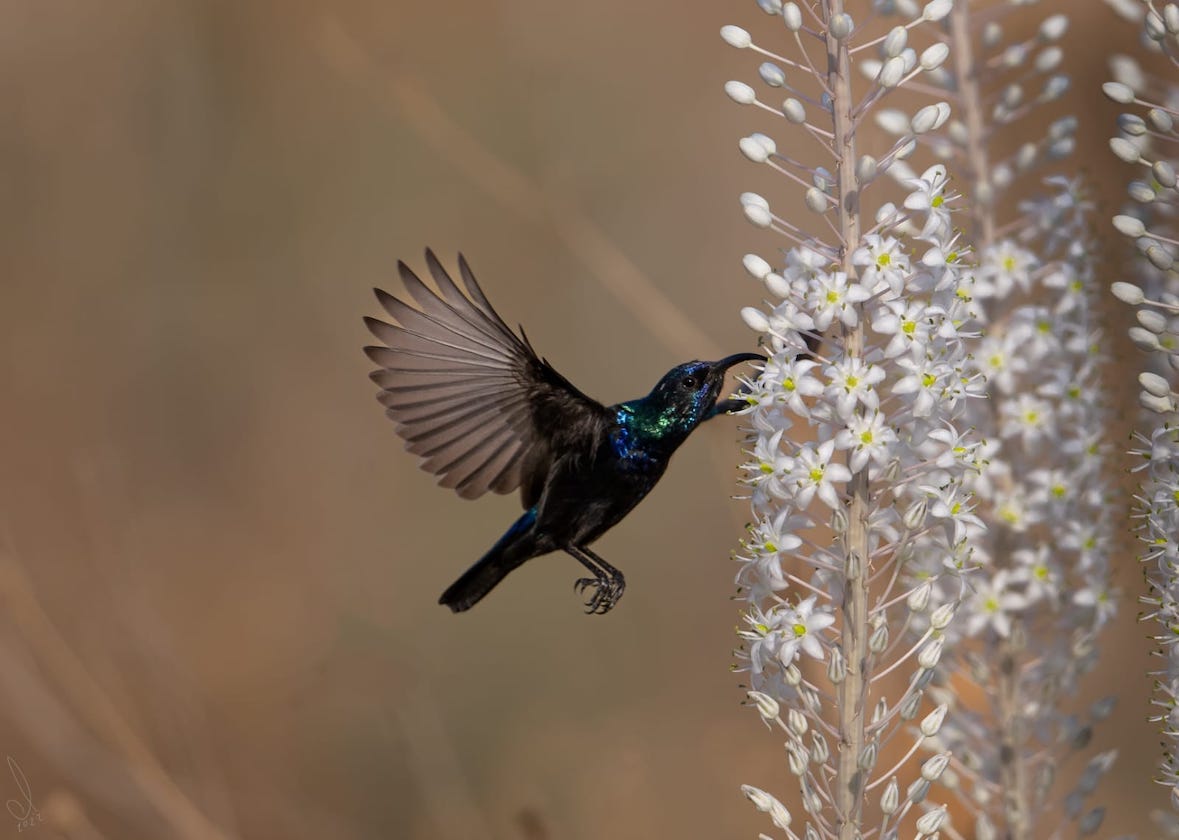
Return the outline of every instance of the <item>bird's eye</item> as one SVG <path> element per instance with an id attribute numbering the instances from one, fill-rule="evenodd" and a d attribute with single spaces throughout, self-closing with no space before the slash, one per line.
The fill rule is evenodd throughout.
<path id="1" fill-rule="evenodd" d="M 698 385 L 698 381 L 696 377 L 690 375 L 684 377 L 682 380 L 682 384 L 685 389 L 693 390 L 697 388 Z"/>

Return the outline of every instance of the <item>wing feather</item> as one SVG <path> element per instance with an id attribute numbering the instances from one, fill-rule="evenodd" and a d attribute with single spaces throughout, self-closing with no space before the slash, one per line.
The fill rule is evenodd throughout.
<path id="1" fill-rule="evenodd" d="M 549 438 L 586 426 L 586 417 L 601 418 L 607 412 L 600 404 L 584 395 L 534 352 L 527 338 L 513 332 L 491 306 L 461 253 L 458 260 L 462 286 L 453 280 L 432 251 L 426 250 L 426 261 L 436 292 L 403 262 L 398 263 L 400 279 L 414 305 L 381 290 L 375 290 L 378 302 L 393 322 L 364 318 L 369 330 L 383 344 L 366 347 L 365 352 L 377 368 L 369 375 L 381 390 L 377 396 L 409 450 L 422 458 L 422 468 L 441 477 L 439 483 L 466 498 L 475 498 L 487 492 L 508 493 L 534 482 L 536 470 L 547 470 Z"/>

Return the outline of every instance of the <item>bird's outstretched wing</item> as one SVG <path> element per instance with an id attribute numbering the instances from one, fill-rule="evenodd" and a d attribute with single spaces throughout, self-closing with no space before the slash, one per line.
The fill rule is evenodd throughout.
<path id="1" fill-rule="evenodd" d="M 441 477 L 440 485 L 454 489 L 463 498 L 476 498 L 489 490 L 508 494 L 525 483 L 525 497 L 536 496 L 527 485 L 542 477 L 529 472 L 546 471 L 552 437 L 571 428 L 585 428 L 586 420 L 605 414 L 603 406 L 583 394 L 534 352 L 526 338 L 518 337 L 495 312 L 460 253 L 459 267 L 466 294 L 453 281 L 430 249 L 425 258 L 439 292 L 434 292 L 402 262 L 397 264 L 402 282 L 419 309 L 377 288 L 374 293 L 394 323 L 365 318 L 368 328 L 386 346 L 368 346 L 364 351 L 379 367 L 370 376 L 382 389 L 378 397 L 410 451 L 423 457 L 422 468 Z"/>

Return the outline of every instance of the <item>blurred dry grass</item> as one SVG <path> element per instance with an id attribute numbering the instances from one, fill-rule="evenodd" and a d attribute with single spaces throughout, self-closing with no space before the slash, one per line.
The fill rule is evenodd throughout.
<path id="1" fill-rule="evenodd" d="M 536 346 L 589 393 L 614 401 L 641 393 L 673 362 L 749 344 L 735 310 L 755 296 L 735 257 L 766 242 L 740 219 L 734 195 L 755 177 L 735 152 L 735 137 L 753 126 L 719 94 L 722 80 L 749 68 L 715 37 L 721 23 L 758 14 L 751 4 L 495 2 L 462 6 L 368 0 L 224 0 L 1 3 L 4 304 L 0 308 L 5 417 L 0 632 L 0 750 L 20 762 L 50 837 L 589 838 L 751 836 L 762 824 L 735 791 L 738 782 L 782 778 L 782 756 L 739 703 L 738 679 L 726 672 L 736 611 L 725 599 L 742 504 L 725 499 L 734 426 L 716 422 L 685 448 L 658 492 L 601 544 L 631 582 L 625 602 L 604 621 L 581 615 L 569 559 L 532 563 L 472 614 L 452 617 L 434 603 L 438 592 L 488 545 L 516 512 L 511 498 L 464 504 L 417 472 L 371 397 L 359 315 L 374 311 L 368 287 L 389 282 L 396 258 L 464 249 L 503 314 L 525 323 Z M 1097 740 L 1123 749 L 1119 769 L 1103 788 L 1108 830 L 1150 831 L 1143 812 L 1163 799 L 1148 783 L 1158 740 L 1146 723 L 1146 643 L 1127 602 L 1094 687 L 1124 686 L 1119 712 Z M 1114 112 L 1098 97 L 1105 64 L 1078 44 L 1129 49 L 1134 36 L 1097 2 L 1059 2 L 1082 31 L 1071 46 L 1072 108 L 1085 122 L 1078 157 L 1112 209 L 1126 174 L 1104 151 Z M 428 127 L 431 108 L 470 142 L 450 146 Z M 1128 552 L 1122 584 L 1132 595 L 1140 578 Z M 0 794 L 19 799 L 16 785 L 0 777 Z"/>

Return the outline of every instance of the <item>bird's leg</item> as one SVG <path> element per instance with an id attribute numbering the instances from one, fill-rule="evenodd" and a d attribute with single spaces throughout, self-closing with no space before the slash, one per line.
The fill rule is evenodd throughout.
<path id="1" fill-rule="evenodd" d="M 575 582 L 575 588 L 580 595 L 588 587 L 593 587 L 593 593 L 586 602 L 587 614 L 603 614 L 609 612 L 621 597 L 625 589 L 625 580 L 622 573 L 603 559 L 583 546 L 566 546 L 565 551 L 582 563 L 595 576 L 591 578 L 581 578 Z"/>

